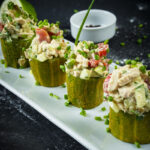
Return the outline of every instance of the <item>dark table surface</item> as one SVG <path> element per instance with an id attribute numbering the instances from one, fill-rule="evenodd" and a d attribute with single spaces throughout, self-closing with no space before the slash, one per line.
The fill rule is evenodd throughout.
<path id="1" fill-rule="evenodd" d="M 0 150 L 56 150 L 84 150 L 86 149 L 71 137 L 65 133 L 60 129 L 19 98 L 0 85 Z M 119 60 L 122 64 L 126 58 L 133 58 L 140 57 L 144 64 L 150 67 L 150 60 L 147 56 L 148 53 L 150 53 L 150 1 L 148 0 L 96 0 L 93 8 L 102 9 L 108 10 L 114 13 L 117 17 L 117 29 L 116 34 L 113 39 L 110 40 L 110 52 L 108 56 L 115 60 L 113 61 Z M 71 29 L 70 28 L 69 19 L 72 14 L 74 9 L 82 10 L 87 9 L 90 2 L 90 0 L 53 0 L 55 1 L 47 0 L 30 0 L 37 10 L 38 18 L 41 19 L 47 18 L 50 22 L 54 22 L 58 20 L 61 22 L 61 29 Z M 65 38 L 69 40 L 74 41 L 70 34 L 70 30 L 68 30 L 68 34 L 65 34 Z M 140 38 L 142 39 L 142 43 L 140 45 L 136 42 Z M 125 42 L 125 46 L 120 46 L 120 42 Z M 143 24 L 142 28 L 138 27 L 139 24 Z M 147 36 L 146 40 L 143 36 Z"/>

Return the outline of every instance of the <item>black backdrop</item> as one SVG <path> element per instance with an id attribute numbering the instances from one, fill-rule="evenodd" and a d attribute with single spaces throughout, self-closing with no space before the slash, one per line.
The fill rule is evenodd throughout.
<path id="1" fill-rule="evenodd" d="M 4 88 L 5 87 L 0 86 L 0 150 L 49 150 L 53 149 L 60 150 L 74 150 L 85 149 L 83 147 L 69 136 L 46 119 L 16 96 Z M 147 54 L 150 53 L 150 0 L 96 0 L 93 8 L 102 9 L 108 10 L 114 13 L 117 17 L 117 23 L 118 29 L 114 38 L 110 40 L 110 52 L 109 57 L 115 60 L 119 60 L 122 64 L 124 59 L 130 58 L 134 58 L 139 56 L 142 61 L 150 67 L 150 59 L 148 59 Z M 80 10 L 87 9 L 90 2 L 90 0 L 29 0 L 35 7 L 39 19 L 47 19 L 51 22 L 56 22 L 58 19 L 61 23 L 61 29 L 70 29 L 69 19 L 72 14 L 74 9 Z M 74 41 L 71 37 L 70 32 L 64 36 L 69 40 Z M 143 40 L 142 44 L 140 45 L 137 44 L 137 38 L 142 38 Z M 125 42 L 126 45 L 124 47 L 120 46 L 120 42 Z M 143 23 L 143 28 L 139 28 L 138 24 Z M 148 39 L 143 39 L 143 35 L 147 35 Z"/>

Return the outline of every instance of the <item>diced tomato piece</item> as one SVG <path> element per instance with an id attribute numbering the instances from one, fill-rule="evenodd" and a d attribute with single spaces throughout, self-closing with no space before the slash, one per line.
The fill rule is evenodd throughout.
<path id="1" fill-rule="evenodd" d="M 99 51 L 100 52 L 98 52 L 100 57 L 103 57 L 107 55 L 107 49 L 109 48 L 108 44 L 100 43 L 98 45 Z"/>
<path id="2" fill-rule="evenodd" d="M 90 59 L 88 63 L 88 66 L 92 68 L 93 68 L 97 67 L 100 61 L 101 60 Z"/>
<path id="3" fill-rule="evenodd" d="M 51 42 L 50 37 L 46 30 L 38 28 L 36 30 L 36 34 L 40 35 L 39 36 L 39 40 L 40 42 L 45 41 L 47 41 L 49 44 L 50 40 Z"/>
<path id="4" fill-rule="evenodd" d="M 108 94 L 108 85 L 111 78 L 111 75 L 113 74 L 109 74 L 104 81 L 103 87 L 104 91 L 104 92 Z"/>
<path id="5" fill-rule="evenodd" d="M 0 25 L 0 32 L 3 30 L 4 26 L 1 22 Z"/>

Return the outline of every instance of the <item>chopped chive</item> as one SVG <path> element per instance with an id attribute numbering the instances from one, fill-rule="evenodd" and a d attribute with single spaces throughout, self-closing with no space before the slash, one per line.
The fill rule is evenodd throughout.
<path id="1" fill-rule="evenodd" d="M 150 53 L 146 56 L 148 56 L 149 59 L 150 57 Z"/>
<path id="2" fill-rule="evenodd" d="M 5 61 L 4 67 L 7 68 L 8 66 L 6 62 Z"/>
<path id="3" fill-rule="evenodd" d="M 53 97 L 54 94 L 52 93 L 48 94 Z"/>
<path id="4" fill-rule="evenodd" d="M 111 58 L 108 62 L 108 64 L 111 64 L 113 62 Z"/>
<path id="5" fill-rule="evenodd" d="M 105 121 L 105 125 L 109 125 L 109 120 L 108 117 Z"/>
<path id="6" fill-rule="evenodd" d="M 57 50 L 61 50 L 61 46 L 59 46 L 58 45 Z"/>
<path id="7" fill-rule="evenodd" d="M 84 57 L 87 58 L 87 53 L 81 50 L 77 50 L 78 53 Z"/>
<path id="8" fill-rule="evenodd" d="M 48 95 L 54 98 L 59 99 L 60 99 L 60 97 L 56 95 L 55 95 L 52 93 L 51 93 Z"/>
<path id="9" fill-rule="evenodd" d="M 76 62 L 75 59 L 72 59 L 71 61 L 67 63 L 67 67 L 70 69 L 72 69 Z"/>
<path id="10" fill-rule="evenodd" d="M 56 95 L 53 95 L 53 98 L 60 99 L 60 97 Z"/>
<path id="11" fill-rule="evenodd" d="M 149 37 L 146 35 L 144 35 L 143 38 L 146 39 Z"/>
<path id="12" fill-rule="evenodd" d="M 137 41 L 137 42 L 139 45 L 142 44 L 142 39 L 140 37 Z"/>
<path id="13" fill-rule="evenodd" d="M 104 107 L 101 108 L 102 111 L 106 111 L 106 108 Z"/>
<path id="14" fill-rule="evenodd" d="M 64 72 L 65 72 L 65 66 L 64 65 L 60 65 L 60 69 Z"/>
<path id="15" fill-rule="evenodd" d="M 85 117 L 86 116 L 86 112 L 82 107 L 81 110 L 80 115 L 84 116 Z"/>
<path id="16" fill-rule="evenodd" d="M 138 27 L 141 28 L 143 27 L 143 24 L 139 24 Z"/>
<path id="17" fill-rule="evenodd" d="M 75 59 L 76 57 L 77 56 L 73 53 L 74 54 L 71 54 L 70 58 Z"/>
<path id="18" fill-rule="evenodd" d="M 80 35 L 81 32 L 85 22 L 87 18 L 91 8 L 92 8 L 93 5 L 95 1 L 96 0 L 92 0 L 92 1 L 87 11 L 81 24 L 77 35 L 76 37 L 75 44 L 76 46 L 78 43 L 78 42 Z"/>
<path id="19" fill-rule="evenodd" d="M 95 55 L 95 60 L 99 60 L 100 59 L 99 55 Z"/>
<path id="20" fill-rule="evenodd" d="M 64 56 L 65 59 L 69 58 L 68 57 L 68 53 L 65 53 Z"/>
<path id="21" fill-rule="evenodd" d="M 68 95 L 66 93 L 64 96 L 64 99 L 68 100 L 66 99 L 68 99 Z"/>
<path id="22" fill-rule="evenodd" d="M 134 142 L 134 143 L 137 148 L 141 148 L 140 144 L 138 142 Z"/>
<path id="23" fill-rule="evenodd" d="M 23 46 L 22 51 L 25 51 L 25 47 L 24 48 Z"/>
<path id="24" fill-rule="evenodd" d="M 125 43 L 123 42 L 120 43 L 121 46 L 125 46 Z"/>
<path id="25" fill-rule="evenodd" d="M 19 78 L 24 78 L 24 75 L 23 77 L 20 73 Z"/>
<path id="26" fill-rule="evenodd" d="M 115 69 L 117 69 L 118 68 L 115 64 Z"/>
<path id="27" fill-rule="evenodd" d="M 5 73 L 11 73 L 9 71 L 5 71 Z"/>
<path id="28" fill-rule="evenodd" d="M 138 61 L 141 59 L 138 57 L 136 57 L 135 60 Z"/>
<path id="29" fill-rule="evenodd" d="M 64 106 L 69 106 L 70 104 L 69 100 L 68 102 L 67 100 L 64 104 L 66 105 Z"/>
<path id="30" fill-rule="evenodd" d="M 57 36 L 53 35 L 50 37 L 53 39 L 57 39 Z"/>
<path id="31" fill-rule="evenodd" d="M 120 63 L 117 59 L 116 64 L 118 64 L 119 66 Z"/>
<path id="32" fill-rule="evenodd" d="M 135 60 L 131 60 L 131 63 L 132 65 L 136 65 L 137 63 Z"/>
<path id="33" fill-rule="evenodd" d="M 108 96 L 107 100 L 109 101 L 113 101 L 113 97 L 112 96 Z"/>
<path id="34" fill-rule="evenodd" d="M 106 70 L 106 66 L 103 66 L 102 69 L 104 72 Z"/>
<path id="35" fill-rule="evenodd" d="M 131 60 L 129 60 L 131 59 L 127 60 L 126 59 L 125 64 L 131 64 Z"/>
<path id="36" fill-rule="evenodd" d="M 102 117 L 105 119 L 109 119 L 109 114 Z"/>
<path id="37" fill-rule="evenodd" d="M 35 83 L 36 86 L 40 86 L 40 84 L 37 80 Z"/>
<path id="38" fill-rule="evenodd" d="M 109 40 L 105 40 L 104 43 L 104 44 L 108 44 Z"/>
<path id="39" fill-rule="evenodd" d="M 143 66 L 140 66 L 139 70 L 143 73 L 146 73 L 146 68 L 143 64 Z"/>
<path id="40" fill-rule="evenodd" d="M 60 85 L 64 88 L 67 86 L 64 84 Z"/>
<path id="41" fill-rule="evenodd" d="M 110 51 L 109 47 L 107 50 L 107 53 L 111 52 Z"/>
<path id="42" fill-rule="evenodd" d="M 97 121 L 103 121 L 103 119 L 101 117 L 95 116 L 94 120 L 95 119 Z"/>
<path id="43" fill-rule="evenodd" d="M 1 64 L 5 64 L 5 60 L 3 59 L 0 60 Z"/>
<path id="44" fill-rule="evenodd" d="M 56 24 L 59 25 L 60 25 L 60 21 L 56 21 Z"/>
<path id="45" fill-rule="evenodd" d="M 106 132 L 109 133 L 111 133 L 111 131 L 109 127 L 107 129 L 106 127 Z"/>
<path id="46" fill-rule="evenodd" d="M 74 13 L 77 13 L 79 11 L 76 9 L 74 9 Z"/>

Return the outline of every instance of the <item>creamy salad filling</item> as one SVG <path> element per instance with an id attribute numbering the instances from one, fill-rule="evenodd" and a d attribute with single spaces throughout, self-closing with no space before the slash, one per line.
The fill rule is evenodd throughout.
<path id="1" fill-rule="evenodd" d="M 107 76 L 108 72 L 108 67 L 112 60 L 106 59 L 107 52 L 109 51 L 109 47 L 108 44 L 101 43 L 97 44 L 95 44 L 91 41 L 81 41 L 83 42 L 79 42 L 77 46 L 74 47 L 74 51 L 71 51 L 68 57 L 66 64 L 65 63 L 66 72 L 76 77 L 80 77 L 82 79 L 88 79 L 91 77 L 103 77 Z"/>
<path id="2" fill-rule="evenodd" d="M 36 35 L 32 42 L 30 47 L 25 52 L 26 57 L 29 59 L 36 59 L 40 61 L 41 62 L 43 62 L 49 59 L 52 59 L 58 57 L 64 57 L 66 52 L 68 48 L 67 44 L 64 40 L 63 33 L 63 31 L 59 29 L 59 23 L 54 24 L 52 23 L 48 23 L 48 20 L 43 20 L 45 21 L 41 21 L 38 23 L 38 27 L 36 29 Z"/>
<path id="3" fill-rule="evenodd" d="M 106 99 L 107 99 L 109 103 L 111 108 L 116 112 L 118 112 L 121 110 L 125 112 L 126 113 L 139 115 L 143 115 L 145 112 L 149 112 L 150 110 L 150 71 L 147 71 L 145 66 L 144 66 L 140 63 L 135 64 L 137 65 L 126 65 L 117 69 L 113 71 L 113 73 L 109 75 L 106 79 L 104 83 L 104 91 L 108 94 Z"/>
<path id="4" fill-rule="evenodd" d="M 7 6 L 7 8 L 1 15 L 2 17 L 0 21 L 0 38 L 4 38 L 11 43 L 12 39 L 17 39 L 21 38 L 23 39 L 27 39 L 27 40 L 32 38 L 34 34 L 34 32 L 33 28 L 35 24 L 35 20 L 33 19 L 31 15 L 27 14 L 22 8 L 17 6 L 17 5 L 10 1 Z"/>

